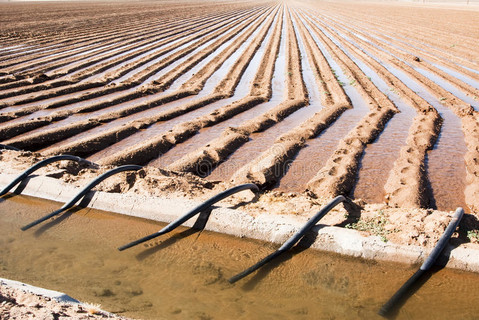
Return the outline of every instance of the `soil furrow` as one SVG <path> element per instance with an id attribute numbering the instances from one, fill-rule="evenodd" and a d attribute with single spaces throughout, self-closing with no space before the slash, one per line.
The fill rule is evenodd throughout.
<path id="1" fill-rule="evenodd" d="M 102 46 L 109 43 L 113 43 L 118 42 L 120 38 L 123 41 L 130 39 L 137 39 L 137 41 L 146 39 L 146 37 L 150 37 L 164 33 L 174 35 L 180 32 L 185 28 L 192 25 L 192 23 L 204 23 L 204 21 L 214 21 L 215 19 L 219 19 L 230 16 L 236 16 L 235 12 L 232 13 L 213 15 L 208 16 L 197 19 L 187 19 L 183 18 L 183 20 L 166 23 L 159 21 L 159 24 L 151 25 L 142 25 L 136 28 L 124 28 L 111 33 L 110 37 L 105 37 L 105 35 L 98 35 L 89 40 L 97 38 L 103 40 L 97 42 Z M 60 53 L 64 52 L 66 47 L 62 46 L 57 52 Z M 50 57 L 52 56 L 51 52 L 44 57 Z M 157 25 L 161 25 L 160 29 Z M 82 43 L 81 48 L 84 44 Z"/>
<path id="2" fill-rule="evenodd" d="M 398 111 L 394 104 L 376 87 L 353 61 L 314 23 L 313 24 L 308 16 L 307 21 L 323 42 L 330 49 L 330 53 L 346 73 L 359 84 L 358 89 L 368 103 L 371 110 L 349 134 L 339 142 L 338 147 L 322 169 L 307 183 L 307 190 L 319 197 L 333 197 L 340 194 L 349 194 L 354 186 L 358 171 L 361 157 L 367 145 L 373 142 L 382 131 L 390 118 Z"/>
<path id="3" fill-rule="evenodd" d="M 473 78 L 478 79 L 479 74 L 471 71 L 456 63 L 450 61 L 456 61 L 457 56 L 451 55 L 447 52 L 437 50 L 422 41 L 415 41 L 411 38 L 404 38 L 400 41 L 397 37 L 397 30 L 389 28 L 389 35 L 377 31 L 384 27 L 384 25 L 378 25 L 374 28 L 371 28 L 369 22 L 360 21 L 355 24 L 351 20 L 347 20 L 346 26 L 350 26 L 355 25 L 357 28 L 360 24 L 361 27 L 355 30 L 362 29 L 367 31 L 364 34 L 371 36 L 374 34 L 379 41 L 393 42 L 395 46 L 398 46 L 402 48 L 420 50 L 419 56 L 423 55 L 453 69 L 466 74 Z M 469 63 L 466 61 L 460 61 L 462 62 L 474 68 L 474 65 Z M 344 20 L 344 17 L 337 17 L 336 15 L 335 20 Z M 447 58 L 443 54 L 448 54 Z M 331 15 L 327 16 L 331 18 Z"/>
<path id="4" fill-rule="evenodd" d="M 69 74 L 67 82 L 63 81 L 54 81 L 46 83 L 27 89 L 22 89 L 21 91 L 11 92 L 12 95 L 24 94 L 30 92 L 44 90 L 52 87 L 56 87 L 74 83 L 118 65 L 138 56 L 160 48 L 166 45 L 174 39 L 165 39 L 151 45 L 144 47 L 140 50 L 124 56 L 122 56 L 109 60 L 98 65 L 97 62 L 105 59 L 100 57 L 95 60 L 90 60 L 75 66 L 71 66 L 65 70 L 60 70 L 58 74 Z M 233 20 L 233 24 L 238 24 L 243 20 L 242 17 L 236 17 L 233 19 L 227 20 L 223 22 L 219 21 L 216 23 L 212 22 L 210 28 L 201 28 L 201 32 L 194 34 L 179 42 L 169 46 L 158 52 L 153 56 L 156 58 L 197 39 L 197 42 L 192 44 L 188 47 L 175 54 L 178 56 L 172 59 L 174 60 L 191 52 L 196 47 L 207 41 L 212 37 L 217 36 L 222 33 L 221 28 Z M 14 104 L 18 104 L 41 100 L 41 97 L 46 97 L 44 92 L 40 97 L 30 97 L 23 100 L 12 102 Z M 112 80 L 107 77 L 95 82 L 95 86 L 103 85 Z M 93 64 L 94 65 L 76 74 L 71 73 Z M 143 42 L 134 41 L 133 42 L 136 47 L 144 46 Z M 114 57 L 118 54 L 109 50 L 107 57 Z M 46 95 L 48 97 L 55 96 L 61 93 L 53 91 L 50 95 Z M 70 92 L 76 90 L 72 88 L 63 91 Z M 180 39 L 185 35 L 178 35 L 176 39 Z M 147 44 L 153 41 L 150 39 L 146 39 Z M 83 91 L 85 84 L 79 86 Z M 206 37 L 211 31 L 213 34 Z M 121 70 L 118 75 L 122 76 Z M 53 76 L 48 74 L 47 77 Z M 136 65 L 128 67 L 136 67 Z M 125 52 L 129 52 L 130 49 Z"/>
<path id="5" fill-rule="evenodd" d="M 399 157 L 395 163 L 385 186 L 387 200 L 391 206 L 412 207 L 428 207 L 430 202 L 428 189 L 429 185 L 425 168 L 426 154 L 428 150 L 432 149 L 439 133 L 440 127 L 442 120 L 437 112 L 433 107 L 420 97 L 396 77 L 385 67 L 366 52 L 355 48 L 347 41 L 342 41 L 343 44 L 354 53 L 362 58 L 364 62 L 371 67 L 404 99 L 417 110 L 418 114 L 414 119 L 405 146 L 401 149 Z M 403 166 L 407 163 L 407 169 Z M 377 179 L 377 173 L 374 178 Z"/>
<path id="6" fill-rule="evenodd" d="M 443 70 L 435 66 L 429 62 L 416 55 L 416 52 L 411 52 L 411 46 L 406 48 L 393 45 L 393 44 L 383 39 L 377 41 L 377 38 L 371 37 L 370 33 L 366 34 L 357 29 L 352 30 L 347 26 L 341 23 L 341 28 L 347 32 L 349 36 L 355 38 L 355 41 L 363 45 L 369 41 L 369 43 L 385 49 L 385 44 L 389 44 L 387 48 L 388 52 L 394 55 L 415 68 L 424 68 L 447 81 L 451 82 L 455 86 L 469 95 L 473 97 L 479 97 L 479 89 L 472 86 L 451 75 Z M 436 57 L 435 61 L 440 62 Z"/>
<path id="7" fill-rule="evenodd" d="M 123 102 L 132 98 L 137 98 L 153 92 L 163 91 L 167 86 L 160 87 L 153 83 L 154 90 L 152 87 L 144 88 L 140 88 L 134 92 L 121 95 L 106 102 L 86 106 L 82 108 L 80 107 L 69 111 L 61 110 L 55 114 L 48 116 L 50 117 L 54 117 L 60 113 L 60 119 L 64 118 L 66 114 L 72 114 L 80 112 L 85 112 L 97 110 Z M 228 34 L 220 39 L 214 46 L 210 46 L 210 50 L 206 51 L 206 55 L 211 53 L 225 41 L 232 37 L 240 30 L 248 25 L 249 19 L 236 28 L 232 29 Z M 171 63 L 187 53 L 183 52 L 179 52 L 178 54 L 165 58 L 162 62 L 161 68 Z M 132 86 L 131 84 L 123 84 L 125 85 L 110 88 L 102 91 L 116 92 L 120 91 L 124 88 L 128 88 Z M 178 97 L 182 97 L 187 94 L 192 94 L 193 91 L 189 90 L 179 90 L 176 95 Z M 22 116 L 29 113 L 39 107 L 32 106 L 34 107 L 29 107 L 24 111 L 18 111 Z M 205 37 L 204 39 L 199 41 L 205 42 L 209 40 L 209 37 Z M 43 119 L 37 119 L 38 124 L 43 123 Z M 186 50 L 193 50 L 195 46 L 191 46 L 190 49 L 183 49 Z M 74 98 L 69 101 L 70 103 L 76 102 Z M 97 95 L 101 94 L 97 92 L 95 93 L 91 93 L 91 95 Z M 198 58 L 197 60 L 192 63 L 198 63 Z M 201 88 L 194 88 L 194 90 L 198 90 Z M 139 110 L 137 106 L 134 110 Z M 171 96 L 175 96 L 174 92 Z M 147 70 L 151 73 L 153 71 Z M 215 35 L 211 35 L 212 38 Z M 205 54 L 203 53 L 203 59 Z M 166 100 L 162 99 L 160 100 L 164 101 Z"/>
<path id="8" fill-rule="evenodd" d="M 340 115 L 349 106 L 349 102 L 341 87 L 340 87 L 324 57 L 317 50 L 313 51 L 311 44 L 311 35 L 306 39 L 304 26 L 300 26 L 300 35 L 307 43 L 308 58 L 311 65 L 315 66 L 317 85 L 324 90 L 333 93 L 332 95 L 323 95 L 322 104 L 327 106 L 297 127 L 284 134 L 274 142 L 272 146 L 257 157 L 234 173 L 231 179 L 232 183 L 238 183 L 248 181 L 255 183 L 263 187 L 270 187 L 275 185 L 285 172 L 285 166 L 295 155 L 300 148 L 304 146 L 305 141 L 317 135 Z M 288 55 L 289 59 L 287 85 L 290 89 L 285 105 L 302 105 L 307 103 L 304 84 L 301 76 L 300 51 L 297 37 L 293 28 L 298 26 L 298 21 L 294 25 L 288 13 L 288 37 Z M 252 128 L 261 128 L 261 120 Z M 294 90 L 294 88 L 301 88 L 301 90 Z M 259 131 L 255 130 L 251 133 Z"/>
<path id="9" fill-rule="evenodd" d="M 268 80 L 264 75 L 266 70 L 274 64 L 274 59 L 268 59 L 269 53 L 274 47 L 279 45 L 279 39 L 280 19 L 277 19 L 273 33 L 276 36 L 271 36 L 261 64 L 258 67 L 258 71 L 252 86 L 251 92 L 249 96 L 224 107 L 216 110 L 211 113 L 187 122 L 179 124 L 167 133 L 149 140 L 132 150 L 120 152 L 104 159 L 102 159 L 101 163 L 112 163 L 116 164 L 123 163 L 144 163 L 150 161 L 164 153 L 177 143 L 184 141 L 195 134 L 201 128 L 213 125 L 251 108 L 263 102 L 267 101 L 271 93 L 269 88 L 256 88 L 254 83 L 263 83 Z M 271 14 L 269 23 L 265 25 L 253 43 L 247 51 L 233 67 L 231 71 L 219 84 L 214 90 L 214 94 L 221 92 L 232 92 L 238 83 L 241 76 L 252 57 L 259 48 L 266 35 L 267 31 L 273 22 Z M 266 73 L 272 77 L 272 70 Z"/>
<path id="10" fill-rule="evenodd" d="M 243 34 L 233 43 L 226 48 L 222 53 L 217 55 L 208 65 L 202 68 L 188 81 L 182 86 L 179 92 L 199 92 L 203 87 L 206 81 L 223 63 L 231 55 L 250 37 L 255 30 L 266 18 L 265 16 L 254 23 L 248 31 Z M 29 119 L 27 128 L 22 125 L 23 121 L 17 121 L 11 125 L 7 122 L 4 126 L 0 126 L 0 131 L 6 140 L 20 133 L 23 133 L 42 126 L 47 125 L 53 120 L 59 120 L 63 119 L 70 114 L 78 113 L 82 108 L 70 108 L 71 112 L 67 114 L 64 109 L 51 115 L 32 118 Z M 208 96 L 194 103 L 188 104 L 168 113 L 163 112 L 153 121 L 164 121 L 187 112 L 203 106 L 214 101 L 221 99 L 222 95 Z M 157 102 L 150 102 L 150 105 L 157 104 Z M 31 116 L 35 117 L 35 113 Z"/>
<path id="11" fill-rule="evenodd" d="M 161 114 L 156 118 L 143 119 L 122 127 L 103 132 L 96 136 L 92 137 L 55 149 L 50 152 L 75 152 L 83 155 L 86 150 L 91 153 L 92 151 L 99 150 L 112 143 L 112 139 L 116 139 L 115 143 L 125 137 L 121 132 L 130 132 L 137 131 L 153 123 L 173 117 L 176 114 L 195 109 L 217 100 L 233 94 L 235 86 L 238 80 L 252 55 L 256 52 L 264 38 L 268 29 L 273 21 L 274 14 L 270 14 L 268 21 L 263 27 L 244 55 L 235 63 L 227 77 L 228 81 L 224 81 L 219 84 L 212 95 L 204 98 L 182 108 L 173 110 L 165 114 Z M 257 101 L 257 99 L 248 99 L 239 103 L 231 105 L 229 109 L 216 111 L 211 114 L 221 120 L 221 114 L 227 115 L 251 107 L 251 104 Z M 55 138 L 61 133 L 54 134 L 50 133 L 42 132 L 33 137 L 41 146 L 45 145 L 45 136 L 51 139 L 59 140 Z M 25 139 L 8 141 L 7 144 L 29 143 L 30 137 Z M 85 130 L 94 126 L 90 120 L 81 123 L 85 126 Z M 63 139 L 69 132 L 59 128 L 56 130 L 64 133 Z M 112 120 L 118 117 L 118 113 L 112 116 L 110 113 L 109 119 Z M 76 128 L 79 124 L 73 124 L 72 129 Z M 142 106 L 131 107 L 137 110 Z M 101 123 L 97 121 L 93 124 L 99 125 Z M 181 92 L 188 92 L 183 89 Z M 196 92 L 189 92 L 190 95 Z M 203 116 L 207 120 L 208 116 Z M 103 122 L 107 119 L 102 119 Z M 166 95 L 171 97 L 172 95 Z M 264 98 L 258 99 L 263 100 Z"/>

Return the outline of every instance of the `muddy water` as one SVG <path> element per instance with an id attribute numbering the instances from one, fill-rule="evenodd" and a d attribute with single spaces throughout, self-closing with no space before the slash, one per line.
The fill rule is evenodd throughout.
<path id="1" fill-rule="evenodd" d="M 285 38 L 283 36 L 280 43 L 280 50 L 275 65 L 272 81 L 272 94 L 271 98 L 267 103 L 263 103 L 256 106 L 214 126 L 201 129 L 198 134 L 184 142 L 176 145 L 175 147 L 155 160 L 152 161 L 148 164 L 157 167 L 165 167 L 178 160 L 186 154 L 192 152 L 208 143 L 221 135 L 224 130 L 229 127 L 235 127 L 273 108 L 278 105 L 284 100 L 285 90 L 285 82 L 284 75 L 286 72 L 284 49 L 285 49 Z M 258 59 L 263 56 L 264 51 L 264 47 L 267 43 L 270 37 L 272 30 L 271 28 L 262 46 L 258 51 L 254 58 Z M 258 64 L 251 62 L 249 68 L 256 69 Z M 283 24 L 283 35 L 285 31 L 285 24 Z M 248 83 L 248 88 L 251 86 Z M 276 21 L 275 18 L 273 25 Z"/>
<path id="2" fill-rule="evenodd" d="M 438 101 L 434 96 L 418 83 L 410 78 L 401 71 L 390 66 L 389 70 L 409 87 L 430 104 L 438 111 L 443 119 L 441 131 L 433 150 L 428 151 L 426 167 L 434 198 L 431 206 L 441 210 L 453 210 L 459 206 L 467 209 L 464 198 L 465 178 L 465 168 L 464 155 L 467 151 L 461 127 L 461 121 L 452 111 Z"/>
<path id="3" fill-rule="evenodd" d="M 176 125 L 191 120 L 208 113 L 244 97 L 248 94 L 249 85 L 256 71 L 256 67 L 259 63 L 261 56 L 260 52 L 264 45 L 265 41 L 260 49 L 253 58 L 243 74 L 238 84 L 233 97 L 227 98 L 207 105 L 199 109 L 192 111 L 168 121 L 156 123 L 148 128 L 129 137 L 93 155 L 89 158 L 92 162 L 106 156 L 112 155 L 126 148 L 136 145 L 140 141 L 144 141 L 166 132 L 171 129 Z M 264 23 L 263 22 L 238 51 L 226 60 L 222 67 L 215 72 L 208 80 L 205 84 L 204 89 L 196 96 L 192 98 L 185 98 L 192 101 L 212 93 L 218 83 L 217 80 L 219 77 L 224 78 L 230 68 L 245 50 L 257 34 Z M 165 110 L 163 105 L 156 110 Z M 266 42 L 270 37 L 270 31 L 266 38 Z"/>
<path id="4" fill-rule="evenodd" d="M 299 192 L 303 191 L 306 184 L 325 164 L 336 148 L 340 140 L 346 136 L 369 110 L 369 108 L 354 85 L 351 85 L 348 78 L 326 49 L 315 35 L 312 33 L 313 38 L 328 62 L 330 66 L 335 72 L 340 82 L 344 84 L 343 88 L 350 99 L 352 103 L 353 108 L 346 111 L 329 127 L 317 137 L 308 141 L 306 145 L 297 155 L 292 163 L 288 167 L 286 173 L 277 186 L 279 190 L 288 191 L 295 191 Z M 310 95 L 310 101 L 311 105 L 315 105 L 314 95 Z M 301 49 L 305 50 L 301 40 Z M 311 33 L 310 27 L 305 24 L 305 25 Z"/>
<path id="5" fill-rule="evenodd" d="M 91 129 L 59 143 L 52 145 L 52 147 L 58 146 L 111 128 L 118 127 L 131 121 L 156 115 L 157 113 L 166 111 L 182 105 L 196 100 L 213 92 L 214 87 L 218 84 L 218 80 L 226 76 L 227 71 L 240 56 L 251 41 L 258 32 L 260 28 L 258 28 L 245 43 L 243 48 L 237 51 L 223 63 L 222 67 L 213 74 L 206 82 L 202 91 L 197 95 L 180 99 L 140 112 L 116 120 L 102 125 L 101 127 Z M 232 98 L 226 99 L 221 102 L 211 104 L 198 110 L 191 112 L 186 115 L 178 117 L 165 123 L 158 124 L 154 126 L 157 130 L 151 131 L 153 136 L 163 129 L 166 131 L 170 129 L 175 125 L 184 121 L 190 120 L 197 116 L 206 112 L 210 112 L 221 106 L 236 100 Z M 117 109 L 133 106 L 162 96 L 169 93 L 160 93 L 157 94 L 131 100 L 106 109 L 95 112 L 82 115 L 74 115 L 63 121 L 68 122 L 73 121 L 70 119 L 80 120 L 93 115 L 101 115 Z M 140 133 L 141 139 L 137 134 L 127 140 L 118 145 L 127 145 L 134 144 L 145 139 L 145 137 L 150 137 L 148 129 L 145 133 Z M 241 81 L 238 86 L 235 97 L 245 96 L 249 86 L 247 82 Z M 110 148 L 106 149 L 91 159 L 97 159 L 109 154 L 116 153 L 119 149 L 116 144 Z M 136 89 L 129 90 L 104 96 L 112 98 L 126 92 L 132 92 Z M 244 77 L 248 80 L 248 75 L 254 72 L 251 67 L 245 73 Z M 181 85 L 181 81 L 189 79 L 182 76 L 177 80 Z M 77 106 L 82 105 L 89 102 L 80 102 Z M 166 92 L 174 91 L 172 88 Z"/>
<path id="6" fill-rule="evenodd" d="M 395 161 L 399 155 L 400 148 L 405 145 L 408 134 L 408 130 L 404 130 L 412 124 L 415 113 L 414 109 L 410 106 L 394 92 L 394 88 L 389 87 L 379 76 L 379 75 L 364 63 L 349 53 L 342 45 L 341 48 L 361 69 L 371 80 L 377 88 L 387 96 L 393 102 L 400 112 L 388 121 L 383 131 L 374 143 L 368 145 L 365 150 L 362 158 L 357 182 L 352 193 L 355 198 L 359 198 L 371 203 L 378 203 L 383 202 L 385 193 L 383 188 Z M 351 39 L 343 34 L 338 33 L 350 43 L 359 48 L 361 47 Z M 361 48 L 362 51 L 381 64 L 379 59 L 366 50 Z"/>
<path id="7" fill-rule="evenodd" d="M 226 280 L 274 250 L 277 246 L 257 241 L 236 238 L 209 232 L 184 229 L 124 252 L 118 252 L 115 248 L 129 241 L 158 230 L 163 225 L 159 223 L 88 209 L 76 211 L 67 217 L 26 232 L 19 231 L 19 227 L 59 207 L 58 203 L 16 195 L 0 203 L 2 210 L 0 217 L 0 276 L 64 292 L 82 301 L 101 304 L 102 308 L 131 317 L 147 319 L 328 319 L 381 319 L 375 312 L 414 271 L 415 267 L 398 264 L 367 261 L 311 250 L 300 247 L 245 279 L 231 286 Z M 479 283 L 479 275 L 446 269 L 437 271 L 408 301 L 396 319 L 473 319 L 479 310 L 474 293 Z"/>
<path id="8" fill-rule="evenodd" d="M 463 158 L 466 151 L 460 120 L 447 108 L 419 84 L 394 67 L 388 65 L 387 69 L 438 110 L 444 120 L 440 136 L 433 150 L 428 155 L 426 165 L 433 195 L 433 202 L 430 207 L 436 207 L 441 210 L 453 210 L 459 206 L 466 208 L 463 191 L 465 183 L 465 166 Z M 376 142 L 367 148 L 361 165 L 359 180 L 355 187 L 354 196 L 368 201 L 375 202 L 381 201 L 384 194 L 382 188 L 377 188 L 378 185 L 383 186 L 387 178 L 388 171 L 380 168 L 391 167 L 397 155 L 407 136 L 407 130 L 403 129 L 409 126 L 414 115 L 402 113 L 394 116 Z M 469 102 L 471 99 L 450 84 L 429 72 L 422 70 L 418 70 L 446 89 Z M 387 94 L 401 111 L 412 110 L 404 106 L 404 102 L 393 92 Z M 386 94 L 387 88 L 383 81 L 379 81 L 374 77 L 370 77 L 377 87 Z M 364 70 L 365 66 L 356 60 L 354 61 Z M 379 62 L 377 58 L 365 51 L 369 55 Z M 350 42 L 354 44 L 349 38 L 345 37 Z M 374 192 L 378 189 L 382 192 Z"/>

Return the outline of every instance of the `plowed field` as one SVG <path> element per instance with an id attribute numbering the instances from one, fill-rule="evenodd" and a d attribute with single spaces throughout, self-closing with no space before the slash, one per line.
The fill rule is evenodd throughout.
<path id="1" fill-rule="evenodd" d="M 320 198 L 343 194 L 372 203 L 386 203 L 390 206 L 404 208 L 418 207 L 451 210 L 460 205 L 470 212 L 479 212 L 479 9 L 476 5 L 439 6 L 395 3 L 374 4 L 305 1 L 255 1 L 40 3 L 0 3 L 0 143 L 44 155 L 75 154 L 102 165 L 138 164 L 192 173 L 207 179 L 236 183 L 253 182 L 268 190 L 309 193 Z"/>

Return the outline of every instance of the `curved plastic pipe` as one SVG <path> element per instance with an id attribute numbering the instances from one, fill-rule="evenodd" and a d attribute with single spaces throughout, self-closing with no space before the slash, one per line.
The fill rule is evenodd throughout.
<path id="1" fill-rule="evenodd" d="M 1 144 L 0 145 L 0 149 L 12 150 L 16 151 L 20 151 L 21 150 L 17 148 L 12 146 Z"/>
<path id="2" fill-rule="evenodd" d="M 254 184 L 243 184 L 231 188 L 222 192 L 211 198 L 207 200 L 187 213 L 183 216 L 172 222 L 159 231 L 125 245 L 118 248 L 119 252 L 142 243 L 159 236 L 167 233 L 173 230 L 191 218 L 195 215 L 203 211 L 211 206 L 215 203 L 235 193 L 248 189 L 252 190 L 259 191 L 258 187 Z"/>
<path id="3" fill-rule="evenodd" d="M 459 224 L 462 218 L 464 213 L 463 209 L 459 206 L 456 210 L 450 222 L 445 231 L 432 251 L 425 261 L 421 266 L 401 287 L 381 308 L 378 313 L 380 316 L 386 317 L 395 309 L 396 305 L 402 301 L 411 288 L 422 276 L 428 270 L 433 266 L 447 244 L 450 238 Z"/>
<path id="4" fill-rule="evenodd" d="M 64 211 L 65 211 L 74 206 L 76 202 L 77 202 L 82 198 L 93 188 L 101 182 L 107 178 L 117 173 L 125 171 L 129 171 L 138 170 L 142 168 L 142 166 L 134 165 L 125 165 L 110 170 L 102 174 L 96 178 L 92 181 L 86 186 L 72 199 L 67 203 L 66 203 L 59 209 L 21 228 L 22 232 L 52 217 L 59 214 Z"/>
<path id="5" fill-rule="evenodd" d="M 240 273 L 232 277 L 228 280 L 230 283 L 234 283 L 250 274 L 283 253 L 287 251 L 293 247 L 311 228 L 315 226 L 318 221 L 323 217 L 338 204 L 345 201 L 349 201 L 345 197 L 340 195 L 335 198 L 319 211 L 297 232 L 282 245 L 278 250 L 267 256 L 252 266 Z"/>
<path id="6" fill-rule="evenodd" d="M 16 185 L 28 177 L 32 173 L 37 170 L 49 164 L 57 161 L 66 160 L 77 161 L 75 162 L 87 161 L 79 157 L 68 155 L 60 155 L 58 156 L 54 156 L 41 161 L 35 164 L 26 170 L 16 178 L 8 185 L 0 191 L 0 196 L 4 195 L 8 192 Z"/>

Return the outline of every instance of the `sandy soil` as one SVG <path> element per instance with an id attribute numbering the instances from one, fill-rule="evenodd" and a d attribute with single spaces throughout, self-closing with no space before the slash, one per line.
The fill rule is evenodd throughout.
<path id="1" fill-rule="evenodd" d="M 434 246 L 449 222 L 452 213 L 429 209 L 411 208 L 396 208 L 383 204 L 368 204 L 358 198 L 353 205 L 340 205 L 320 221 L 324 224 L 355 229 L 367 235 L 378 235 L 385 241 L 391 241 L 398 244 L 416 245 L 430 248 Z M 182 173 L 149 167 L 145 167 L 137 172 L 126 172 L 115 175 L 98 185 L 95 189 L 106 192 L 140 194 L 154 197 L 175 198 L 183 198 L 197 200 L 205 200 L 232 185 L 223 182 L 205 180 L 190 173 Z M 253 216 L 267 212 L 271 214 L 297 215 L 307 217 L 312 215 L 329 201 L 329 197 L 318 198 L 314 193 L 288 193 L 276 191 L 268 191 L 255 194 L 249 191 L 223 200 L 224 205 L 235 207 L 240 206 L 244 211 Z M 59 179 L 66 183 L 80 187 L 112 167 L 108 166 L 95 166 L 68 161 L 53 163 L 38 171 L 39 174 Z M 5 151 L 0 152 L 0 159 L 5 166 L 0 169 L 2 173 L 18 172 L 43 159 L 41 155 L 29 152 Z M 471 233 L 479 230 L 479 222 L 475 216 L 470 214 L 465 216 L 458 233 L 454 236 L 460 243 L 479 242 Z"/>
<path id="2" fill-rule="evenodd" d="M 333 197 L 340 194 L 352 197 L 356 188 L 370 188 L 369 192 L 383 200 L 354 199 L 354 205 L 338 208 L 324 218 L 322 223 L 358 230 L 396 243 L 432 247 L 445 228 L 455 207 L 463 206 L 468 213 L 455 236 L 457 243 L 479 242 L 479 46 L 479 10 L 477 6 L 428 5 L 407 3 L 368 3 L 301 1 L 272 2 L 226 1 L 197 2 L 184 0 L 177 3 L 147 2 L 119 2 L 114 6 L 108 3 L 0 3 L 0 142 L 26 151 L 0 151 L 0 172 L 17 172 L 48 156 L 59 154 L 74 154 L 94 161 L 98 166 L 63 162 L 50 165 L 40 173 L 79 186 L 115 165 L 134 164 L 145 165 L 143 169 L 114 176 L 98 186 L 98 190 L 195 199 L 205 199 L 235 184 L 252 181 L 262 188 L 259 194 L 232 198 L 224 203 L 233 206 L 240 205 L 252 216 L 264 212 L 310 216 Z M 315 170 L 308 173 L 300 192 L 278 191 L 278 185 L 289 178 L 288 167 L 301 154 Z M 310 146 L 352 112 L 362 112 L 347 132 L 334 141 L 327 141 L 321 166 Z M 394 131 L 386 143 L 397 146 L 393 162 L 383 154 L 368 163 L 363 161 L 370 151 L 390 130 Z M 223 165 L 233 168 L 218 181 L 207 176 Z M 400 127 L 392 125 L 400 113 L 411 113 L 410 121 Z M 156 163 L 166 153 L 181 155 L 165 166 Z M 275 82 L 285 83 L 282 92 L 273 92 Z M 394 137 L 398 132 L 404 133 L 404 142 Z M 359 186 L 359 175 L 368 182 Z M 271 102 L 274 93 L 281 98 Z"/>
<path id="3" fill-rule="evenodd" d="M 7 285 L 6 283 L 0 282 L 0 318 L 5 320 L 12 319 L 60 319 L 129 319 L 102 311 L 99 306 L 91 304 L 83 304 L 63 302 L 58 301 L 49 297 L 34 293 Z"/>

